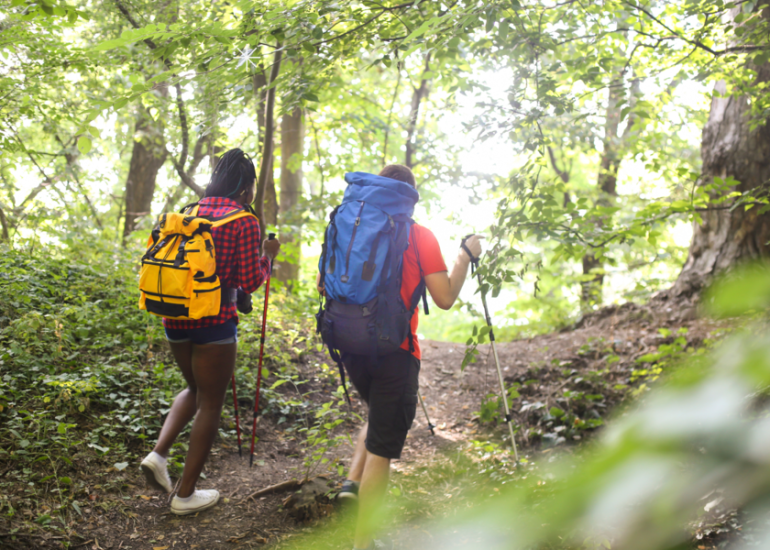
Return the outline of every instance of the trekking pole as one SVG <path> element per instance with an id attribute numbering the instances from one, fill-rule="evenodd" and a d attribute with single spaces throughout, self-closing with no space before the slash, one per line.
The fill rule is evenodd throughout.
<path id="1" fill-rule="evenodd" d="M 233 372 L 232 379 L 232 387 L 234 406 L 236 427 L 237 433 L 237 439 L 238 445 L 239 457 L 243 457 L 242 456 L 241 432 L 240 428 L 238 407 L 235 376 Z"/>
<path id="2" fill-rule="evenodd" d="M 264 347 L 266 335 L 266 323 L 268 304 L 270 285 L 270 280 L 272 272 L 272 260 L 270 260 L 270 267 L 267 280 L 265 287 L 265 296 L 262 323 L 259 360 L 257 381 L 255 395 L 255 401 L 253 415 L 253 421 L 250 454 L 250 468 L 253 464 L 254 456 L 255 441 L 259 403 L 261 381 L 263 361 Z M 271 232 L 268 236 L 268 240 L 275 240 L 275 234 Z"/>
<path id="3" fill-rule="evenodd" d="M 428 424 L 428 428 L 431 434 L 431 435 L 435 435 L 434 429 L 436 426 L 431 423 L 426 406 L 423 399 L 418 389 L 417 395 L 425 415 Z"/>
<path id="4" fill-rule="evenodd" d="M 478 280 L 482 303 L 484 310 L 486 323 L 489 328 L 489 333 L 490 341 L 497 370 L 503 404 L 505 413 L 505 420 L 508 425 L 511 441 L 512 448 L 514 452 L 516 463 L 519 461 L 512 423 L 512 418 L 507 401 L 507 397 L 502 372 L 496 347 L 495 337 L 484 290 L 483 289 L 481 275 L 476 272 L 479 262 L 479 258 L 475 258 L 465 244 L 466 240 L 473 235 L 468 235 L 463 240 L 461 246 L 468 254 L 471 259 L 472 276 L 475 273 Z"/>

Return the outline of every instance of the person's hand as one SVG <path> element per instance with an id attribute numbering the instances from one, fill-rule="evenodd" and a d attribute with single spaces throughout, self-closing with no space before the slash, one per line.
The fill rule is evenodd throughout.
<path id="1" fill-rule="evenodd" d="M 250 294 L 246 293 L 240 286 L 237 290 L 237 300 L 236 304 L 238 312 L 245 314 L 249 314 L 253 309 L 252 298 Z"/>
<path id="2" fill-rule="evenodd" d="M 269 257 L 272 261 L 277 256 L 281 246 L 280 242 L 276 239 L 266 239 L 263 243 L 263 248 L 265 255 Z"/>
<path id="3" fill-rule="evenodd" d="M 465 241 L 465 245 L 473 256 L 473 258 L 468 259 L 473 260 L 480 258 L 482 251 L 481 241 L 484 237 L 480 235 L 474 235 L 469 236 Z M 463 249 L 461 249 L 463 254 L 467 257 L 468 253 Z"/>

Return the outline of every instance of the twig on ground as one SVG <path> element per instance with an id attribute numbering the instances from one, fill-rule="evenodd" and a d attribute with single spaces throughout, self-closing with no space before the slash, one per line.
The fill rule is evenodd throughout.
<path id="1" fill-rule="evenodd" d="M 297 479 L 292 479 L 265 488 L 257 491 L 246 497 L 240 502 L 244 502 L 254 498 L 269 494 L 297 489 L 302 485 Z"/>

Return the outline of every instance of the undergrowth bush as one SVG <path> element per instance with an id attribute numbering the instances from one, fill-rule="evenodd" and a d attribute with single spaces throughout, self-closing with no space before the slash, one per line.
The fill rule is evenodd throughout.
<path id="1" fill-rule="evenodd" d="M 137 250 L 120 250 L 108 243 L 94 242 L 89 246 L 51 247 L 37 250 L 34 256 L 5 248 L 0 255 L 0 441 L 0 509 L 6 517 L 64 530 L 86 502 L 92 505 L 95 493 L 124 495 L 134 474 L 126 469 L 149 451 L 175 396 L 185 384 L 168 350 L 160 319 L 137 309 Z M 297 365 L 321 348 L 312 331 L 311 296 L 289 295 L 279 290 L 271 295 L 261 413 L 274 419 L 307 448 L 309 458 L 305 472 L 329 460 L 324 456 L 340 443 L 329 432 L 340 422 L 328 420 L 330 407 L 321 410 L 308 391 L 300 390 L 307 381 Z M 255 313 L 241 317 L 236 378 L 243 419 L 251 417 L 260 339 L 262 290 L 255 294 Z M 336 383 L 334 370 L 320 361 L 310 366 L 315 382 Z M 184 434 L 175 445 L 169 465 L 179 473 L 187 446 Z M 235 426 L 219 431 L 234 444 Z M 232 402 L 227 403 L 225 415 L 232 414 Z M 97 505 L 114 506 L 99 498 Z M 340 399 L 333 391 L 329 398 Z"/>

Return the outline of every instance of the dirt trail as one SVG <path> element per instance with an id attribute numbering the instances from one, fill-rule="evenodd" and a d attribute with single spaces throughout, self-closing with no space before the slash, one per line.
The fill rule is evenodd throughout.
<path id="1" fill-rule="evenodd" d="M 260 420 L 258 454 L 254 468 L 248 468 L 247 446 L 243 458 L 231 444 L 217 443 L 199 487 L 218 489 L 224 498 L 216 508 L 193 517 L 176 517 L 169 513 L 169 497 L 146 488 L 135 464 L 131 482 L 120 496 L 112 496 L 83 510 L 83 520 L 72 528 L 84 538 L 78 548 L 138 550 L 261 548 L 307 528 L 290 517 L 281 505 L 288 494 L 273 494 L 246 501 L 245 497 L 262 488 L 299 476 L 302 451 L 296 440 L 267 418 Z M 698 345 L 720 327 L 706 321 L 657 319 L 637 308 L 616 308 L 607 315 L 593 317 L 576 329 L 498 345 L 506 383 L 521 385 L 512 409 L 519 431 L 517 437 L 521 454 L 526 455 L 546 446 L 571 444 L 590 434 L 589 424 L 583 431 L 563 426 L 549 412 L 554 406 L 579 419 L 594 420 L 597 425 L 624 394 L 619 385 L 629 384 L 639 357 L 672 342 L 677 334 L 661 335 L 658 328 L 687 329 L 685 337 L 689 345 Z M 506 432 L 503 425 L 480 425 L 477 413 L 484 397 L 499 390 L 492 357 L 487 346 L 481 346 L 477 362 L 460 372 L 465 345 L 422 341 L 423 359 L 420 377 L 421 391 L 436 429 L 436 436 L 429 435 L 425 418 L 420 408 L 401 461 L 394 462 L 395 477 L 431 460 L 434 455 L 475 438 L 501 441 Z M 313 377 L 313 357 L 299 367 L 306 377 Z M 56 540 L 31 542 L 30 548 L 57 547 Z M 355 410 L 363 414 L 363 408 L 353 392 Z M 577 393 L 594 395 L 592 399 L 576 399 Z M 346 444 L 337 451 L 346 455 L 351 451 Z"/>

